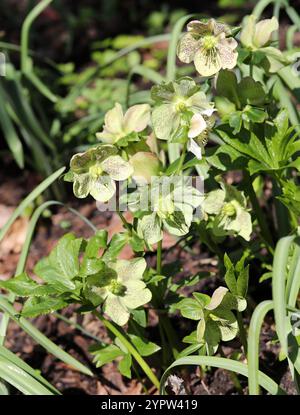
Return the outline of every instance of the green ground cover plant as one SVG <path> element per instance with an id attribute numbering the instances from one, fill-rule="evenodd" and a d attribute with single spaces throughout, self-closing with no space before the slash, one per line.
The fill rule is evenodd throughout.
<path id="1" fill-rule="evenodd" d="M 259 1 L 252 14 L 245 17 L 238 27 L 211 18 L 199 19 L 194 15 L 183 16 L 176 23 L 171 33 L 165 73 L 161 74 L 151 68 L 139 67 L 138 73 L 151 81 L 153 86 L 138 96 L 138 101 L 117 99 L 107 111 L 92 144 L 87 141 L 84 148 L 72 155 L 68 169 L 61 168 L 51 175 L 25 199 L 0 233 L 2 239 L 11 224 L 24 208 L 58 178 L 64 179 L 79 199 L 93 197 L 99 210 L 115 210 L 123 224 L 123 231 L 108 238 L 108 230 L 92 227 L 94 234 L 89 240 L 69 232 L 61 238 L 48 256 L 40 259 L 34 267 L 34 280 L 26 271 L 26 259 L 35 226 L 44 209 L 61 202 L 47 201 L 34 212 L 15 277 L 0 283 L 5 293 L 0 295 L 0 309 L 5 313 L 0 328 L 0 378 L 27 394 L 58 393 L 49 383 L 3 346 L 9 319 L 13 319 L 51 353 L 84 373 L 92 375 L 90 370 L 61 350 L 33 327 L 28 318 L 59 311 L 70 305 L 76 305 L 76 313 L 92 313 L 105 326 L 111 337 L 111 342 L 106 344 L 99 339 L 91 349 L 96 368 L 116 359 L 121 374 L 128 378 L 138 376 L 164 393 L 167 379 L 172 370 L 180 374 L 180 366 L 218 367 L 248 377 L 249 394 L 269 393 L 274 395 L 286 393 L 276 381 L 259 369 L 259 340 L 264 317 L 273 310 L 280 360 L 286 360 L 296 389 L 299 393 L 300 354 L 299 307 L 300 272 L 299 217 L 300 212 L 299 181 L 300 160 L 298 99 L 299 95 L 299 77 L 295 69 L 300 53 L 288 40 L 286 50 L 278 49 L 279 11 L 284 10 L 292 21 L 293 27 L 299 30 L 299 16 L 287 1 Z M 167 233 L 173 236 L 175 245 L 191 246 L 196 239 L 217 259 L 220 285 L 209 295 L 194 288 L 205 275 L 200 268 L 196 275 L 180 276 L 181 268 L 164 259 L 164 239 Z M 249 300 L 254 279 L 269 282 L 273 296 L 255 306 Z M 155 342 L 148 334 L 149 311 L 156 312 L 160 336 Z M 234 339 L 240 340 L 239 353 L 225 358 L 222 346 Z M 182 338 L 174 325 L 177 318 L 192 330 Z M 195 76 L 178 76 L 177 65 L 191 67 Z M 129 260 L 120 259 L 120 252 L 128 244 L 135 255 Z M 262 19 L 262 11 L 273 2 L 276 16 Z M 16 380 L 7 365 L 19 367 L 24 377 Z M 272 195 L 267 198 L 263 192 L 265 182 L 271 183 Z M 19 314 L 12 305 L 16 300 L 24 306 Z M 132 220 L 125 219 L 123 205 L 131 214 Z M 128 88 L 129 98 L 139 93 Z M 23 71 L 29 63 L 24 53 Z"/>

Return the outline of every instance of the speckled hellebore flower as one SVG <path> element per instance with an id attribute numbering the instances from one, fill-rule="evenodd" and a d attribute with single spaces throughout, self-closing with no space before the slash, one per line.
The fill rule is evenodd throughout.
<path id="1" fill-rule="evenodd" d="M 132 193 L 129 202 L 129 207 L 132 212 L 144 212 L 139 216 L 137 230 L 138 235 L 146 241 L 150 245 L 162 240 L 163 228 L 171 234 L 179 236 L 184 235 L 189 231 L 193 218 L 194 209 L 201 205 L 202 197 L 200 191 L 193 187 L 190 182 L 190 178 L 181 176 L 179 177 L 172 177 L 154 178 L 149 187 L 142 186 L 136 192 Z"/>
<path id="2" fill-rule="evenodd" d="M 189 22 L 187 26 L 187 32 L 179 42 L 177 50 L 178 58 L 185 63 L 191 63 L 193 60 L 197 71 L 198 71 L 201 76 L 211 76 L 215 74 L 221 69 L 231 69 L 236 66 L 238 54 L 235 50 L 237 46 L 237 42 L 233 37 L 225 37 L 230 34 L 230 30 L 227 25 L 217 22 L 213 19 L 209 19 L 207 22 L 196 20 Z"/>
<path id="3" fill-rule="evenodd" d="M 116 186 L 115 181 L 120 181 L 125 180 L 133 174 L 133 168 L 130 164 L 117 154 L 118 150 L 115 146 L 108 144 L 104 144 L 90 149 L 83 153 L 74 154 L 70 162 L 70 170 L 64 180 L 73 181 L 73 190 L 76 197 L 81 198 L 85 198 L 89 193 L 96 200 L 102 202 L 107 202 L 114 194 L 116 190 Z"/>
<path id="4" fill-rule="evenodd" d="M 152 296 L 151 292 L 143 281 L 143 275 L 146 269 L 146 262 L 144 258 L 136 258 L 131 260 L 117 260 L 116 262 L 108 263 L 106 271 L 104 270 L 97 286 L 93 287 L 93 292 L 97 295 L 101 297 L 104 302 L 103 311 L 117 324 L 122 326 L 128 322 L 131 310 L 135 309 L 147 303 L 151 300 Z"/>
<path id="5" fill-rule="evenodd" d="M 222 183 L 221 184 L 222 189 L 213 190 L 207 194 L 201 206 L 204 214 L 204 218 L 212 217 L 213 233 L 218 236 L 224 236 L 228 234 L 239 235 L 249 242 L 252 228 L 251 216 L 247 209 L 247 201 L 243 193 L 234 188 L 233 186 Z"/>
<path id="6" fill-rule="evenodd" d="M 104 143 L 114 144 L 118 143 L 118 141 L 132 133 L 138 133 L 142 132 L 146 128 L 149 123 L 150 119 L 150 106 L 147 104 L 135 105 L 131 107 L 123 114 L 122 106 L 117 102 L 114 107 L 105 114 L 104 124 L 103 131 L 96 134 L 96 137 Z"/>
<path id="7" fill-rule="evenodd" d="M 151 97 L 157 103 L 152 113 L 152 121 L 155 134 L 157 138 L 174 142 L 183 142 L 182 140 L 189 139 L 188 150 L 194 153 L 197 158 L 201 159 L 201 148 L 196 139 L 200 138 L 200 143 L 204 135 L 207 135 L 207 129 L 213 125 L 212 120 L 212 115 L 215 110 L 212 103 L 208 101 L 205 94 L 195 82 L 189 77 L 185 77 L 176 81 L 155 86 L 151 89 Z"/>

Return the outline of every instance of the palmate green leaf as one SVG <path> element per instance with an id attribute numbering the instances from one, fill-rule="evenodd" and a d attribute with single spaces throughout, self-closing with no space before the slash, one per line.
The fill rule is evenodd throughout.
<path id="1" fill-rule="evenodd" d="M 194 331 L 188 335 L 184 337 L 182 341 L 183 341 L 183 343 L 193 344 L 198 343 L 197 338 L 197 332 L 196 330 Z"/>
<path id="2" fill-rule="evenodd" d="M 218 75 L 216 88 L 217 86 L 217 93 L 218 95 L 226 98 L 231 102 L 235 104 L 237 108 L 240 108 L 241 104 L 238 93 L 238 88 L 237 79 L 234 72 L 233 71 L 225 70 L 221 70 Z"/>
<path id="3" fill-rule="evenodd" d="M 114 260 L 119 254 L 128 242 L 128 234 L 125 232 L 121 233 L 120 233 L 113 235 L 112 239 L 110 240 L 108 248 L 102 258 L 106 260 Z"/>
<path id="4" fill-rule="evenodd" d="M 42 259 L 35 265 L 34 269 L 34 273 L 42 279 L 48 284 L 51 284 L 57 291 L 62 292 L 75 290 L 76 286 L 70 279 L 63 276 L 59 268 L 60 267 L 52 267 L 48 257 Z"/>
<path id="5" fill-rule="evenodd" d="M 226 253 L 225 252 L 224 259 L 224 264 L 226 268 L 226 271 L 224 279 L 226 284 L 232 294 L 237 294 L 237 281 L 235 275 L 234 267 L 230 259 Z"/>
<path id="6" fill-rule="evenodd" d="M 161 347 L 154 343 L 146 339 L 141 337 L 134 334 L 129 334 L 129 336 L 133 344 L 141 356 L 149 356 L 155 353 L 161 349 Z"/>
<path id="7" fill-rule="evenodd" d="M 125 353 L 117 346 L 113 344 L 106 346 L 96 344 L 91 347 L 90 346 L 90 351 L 93 356 L 94 356 L 93 361 L 96 365 L 97 369 L 105 364 L 110 362 L 121 356 L 125 356 Z"/>
<path id="8" fill-rule="evenodd" d="M 203 316 L 203 308 L 197 300 L 190 298 L 186 298 L 182 300 L 175 306 L 180 310 L 180 311 L 183 317 L 194 320 L 200 320 Z"/>
<path id="9" fill-rule="evenodd" d="M 229 128 L 224 124 L 216 129 L 221 138 L 228 144 L 241 153 L 242 156 L 247 156 L 254 160 L 249 160 L 249 164 L 250 170 L 255 162 L 255 168 L 268 171 L 274 169 L 272 168 L 277 168 L 277 164 L 274 164 L 274 160 L 270 156 L 267 150 L 261 141 L 253 132 L 249 132 L 245 130 L 241 130 L 238 138 L 231 133 Z M 251 172 L 253 175 L 253 168 Z"/>
<path id="10" fill-rule="evenodd" d="M 245 310 L 247 306 L 247 302 L 245 298 L 237 295 L 234 295 L 229 292 L 224 296 L 224 298 L 222 302 L 222 307 L 231 310 L 236 310 L 240 312 L 244 311 Z"/>
<path id="11" fill-rule="evenodd" d="M 266 97 L 266 95 L 262 85 L 260 82 L 256 81 L 251 77 L 245 77 L 239 82 L 238 87 L 238 93 L 241 104 L 245 105 L 249 104 L 255 106 L 260 106 L 264 104 Z"/>
<path id="12" fill-rule="evenodd" d="M 221 306 L 213 311 L 210 315 L 211 319 L 215 322 L 216 322 L 220 331 L 222 341 L 229 341 L 235 338 L 238 332 L 238 324 L 235 316 L 231 311 L 226 309 Z"/>
<path id="13" fill-rule="evenodd" d="M 69 279 L 71 279 L 76 276 L 79 272 L 79 253 L 82 242 L 82 238 L 76 238 L 74 234 L 68 233 L 63 236 L 59 241 L 55 248 L 51 252 L 49 256 L 49 263 L 53 268 L 57 268 L 62 275 L 63 276 Z"/>
<path id="14" fill-rule="evenodd" d="M 108 232 L 105 230 L 99 230 L 88 240 L 84 253 L 84 257 L 89 258 L 96 258 L 98 255 L 101 248 L 105 249 L 107 246 L 107 242 Z"/>
<path id="15" fill-rule="evenodd" d="M 242 125 L 243 117 L 242 119 L 243 113 L 240 111 L 235 111 L 234 113 L 229 116 L 229 124 L 233 129 L 233 134 L 235 134 L 239 133 L 242 127 Z"/>
<path id="16" fill-rule="evenodd" d="M 282 182 L 282 188 L 283 194 L 277 197 L 280 201 L 298 217 L 299 217 L 300 213 L 300 191 L 299 186 L 297 186 L 293 181 L 289 181 L 287 182 Z"/>
<path id="17" fill-rule="evenodd" d="M 217 146 L 213 148 L 209 148 L 205 151 L 207 156 L 206 159 L 209 164 L 218 169 L 223 171 L 238 170 L 243 168 L 247 163 L 247 159 L 245 155 L 228 144 L 222 144 L 221 146 Z"/>
<path id="18" fill-rule="evenodd" d="M 247 292 L 248 290 L 249 272 L 249 264 L 248 266 L 242 269 L 239 274 L 237 280 L 237 294 L 242 297 L 246 297 Z"/>
<path id="19" fill-rule="evenodd" d="M 32 318 L 44 314 L 48 314 L 61 309 L 67 306 L 68 304 L 66 301 L 59 297 L 32 297 L 27 300 L 24 305 L 21 313 L 23 317 L 30 317 Z"/>
<path id="20" fill-rule="evenodd" d="M 59 241 L 48 257 L 41 260 L 37 263 L 34 269 L 35 273 L 46 282 L 54 286 L 61 291 L 73 290 L 76 288 L 75 284 L 72 280 L 75 276 L 79 274 L 79 260 L 78 258 L 80 249 L 82 242 L 82 238 L 77 238 L 77 240 L 73 234 L 65 234 Z"/>
<path id="21" fill-rule="evenodd" d="M 19 275 L 6 281 L 0 281 L 0 287 L 10 291 L 16 295 L 20 297 L 37 296 L 46 296 L 57 293 L 55 287 L 47 285 L 41 285 L 36 282 L 27 276 L 26 272 Z"/>
<path id="22" fill-rule="evenodd" d="M 211 319 L 209 319 L 206 325 L 206 329 L 204 335 L 204 339 L 206 343 L 206 345 L 209 349 L 211 354 L 214 354 L 221 340 L 221 332 L 217 322 Z"/>
<path id="23" fill-rule="evenodd" d="M 131 379 L 131 373 L 132 357 L 130 353 L 126 353 L 123 358 L 119 361 L 118 365 L 118 369 L 122 375 L 130 379 Z"/>

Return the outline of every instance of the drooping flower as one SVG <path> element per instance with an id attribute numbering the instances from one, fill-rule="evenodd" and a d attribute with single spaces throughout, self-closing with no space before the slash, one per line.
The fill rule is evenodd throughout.
<path id="1" fill-rule="evenodd" d="M 129 161 L 132 166 L 134 170 L 132 177 L 139 184 L 149 184 L 151 181 L 151 179 L 159 174 L 160 170 L 161 163 L 156 154 L 149 152 L 145 152 L 139 151 L 130 157 Z"/>
<path id="2" fill-rule="evenodd" d="M 155 134 L 159 139 L 182 143 L 189 139 L 189 145 L 188 149 L 195 154 L 197 158 L 201 158 L 201 148 L 197 141 L 202 141 L 203 136 L 207 136 L 207 130 L 213 125 L 212 121 L 214 109 L 213 104 L 208 101 L 205 95 L 191 78 L 185 77 L 176 81 L 165 84 L 154 86 L 151 91 L 151 97 L 157 104 L 152 114 L 152 121 Z"/>
<path id="3" fill-rule="evenodd" d="M 114 107 L 105 114 L 104 124 L 103 131 L 96 134 L 96 137 L 104 143 L 115 144 L 122 139 L 133 133 L 138 133 L 142 132 L 146 128 L 149 123 L 150 119 L 150 106 L 147 104 L 135 105 L 131 107 L 123 114 L 122 106 L 117 102 Z"/>
<path id="4" fill-rule="evenodd" d="M 271 40 L 272 33 L 277 30 L 279 26 L 277 18 L 273 16 L 271 19 L 265 19 L 260 21 L 256 23 L 256 16 L 250 15 L 245 17 L 243 24 L 242 30 L 240 36 L 241 43 L 246 47 L 252 50 L 256 50 L 261 48 L 267 45 Z"/>
<path id="5" fill-rule="evenodd" d="M 276 17 L 272 17 L 271 19 L 266 19 L 256 22 L 257 18 L 253 15 L 249 15 L 244 18 L 240 38 L 242 45 L 256 56 L 257 63 L 266 68 L 269 72 L 273 73 L 276 72 L 284 66 L 292 62 L 293 58 L 289 59 L 283 55 L 283 53 L 278 49 L 270 45 L 272 39 L 272 35 L 274 31 L 278 30 L 279 25 Z"/>
<path id="6" fill-rule="evenodd" d="M 115 181 L 120 181 L 128 179 L 133 173 L 133 168 L 130 163 L 117 154 L 118 150 L 115 146 L 108 144 L 104 144 L 90 149 L 83 153 L 74 154 L 70 162 L 70 171 L 66 174 L 65 180 L 73 182 L 73 190 L 76 197 L 81 198 L 85 198 L 90 194 L 96 200 L 102 202 L 107 202 L 114 194 L 116 190 Z"/>
<path id="7" fill-rule="evenodd" d="M 196 20 L 189 22 L 187 26 L 187 32 L 179 42 L 177 50 L 178 58 L 185 63 L 190 63 L 194 61 L 195 66 L 200 75 L 205 76 L 211 76 L 215 74 L 221 69 L 231 69 L 236 66 L 238 54 L 235 50 L 237 46 L 237 42 L 234 38 L 225 36 L 230 35 L 230 30 L 227 25 L 217 22 L 213 19 L 209 19 L 207 22 Z"/>
<path id="8" fill-rule="evenodd" d="M 143 275 L 146 269 L 146 262 L 144 258 L 138 258 L 130 260 L 120 260 L 108 263 L 106 268 L 100 274 L 97 282 L 93 279 L 95 284 L 92 288 L 93 294 L 99 296 L 103 302 L 103 311 L 117 324 L 122 326 L 127 323 L 130 315 L 130 311 L 139 307 L 147 303 L 151 300 L 152 296 L 151 292 L 143 281 Z"/>
<path id="9" fill-rule="evenodd" d="M 213 190 L 207 194 L 201 207 L 206 218 L 213 217 L 212 227 L 213 233 L 218 236 L 224 236 L 228 234 L 239 235 L 249 242 L 252 228 L 251 216 L 247 209 L 247 201 L 244 195 L 244 193 L 239 191 L 235 188 L 233 186 L 222 183 L 221 184 L 222 189 Z"/>
<path id="10" fill-rule="evenodd" d="M 163 229 L 167 230 L 171 234 L 179 236 L 187 234 L 193 220 L 193 214 L 195 209 L 201 204 L 202 198 L 200 191 L 193 187 L 189 181 L 190 178 L 181 176 L 171 177 L 155 178 L 151 181 L 151 185 L 146 187 L 144 185 L 131 195 L 129 202 L 129 207 L 132 212 L 138 212 L 138 222 L 137 231 L 138 235 L 151 245 L 161 240 Z"/>

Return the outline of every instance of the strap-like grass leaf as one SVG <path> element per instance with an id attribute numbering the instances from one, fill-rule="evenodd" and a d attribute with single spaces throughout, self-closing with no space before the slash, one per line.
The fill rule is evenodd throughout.
<path id="1" fill-rule="evenodd" d="M 295 237 L 296 236 L 290 236 L 281 238 L 277 244 L 274 255 L 273 266 L 272 292 L 273 296 L 274 306 L 274 313 L 275 317 L 276 329 L 281 345 L 283 351 L 286 356 L 288 354 L 288 350 L 287 333 L 289 332 L 289 328 L 287 326 L 287 318 L 285 296 L 286 285 L 287 267 L 288 260 L 290 247 Z"/>
<path id="2" fill-rule="evenodd" d="M 261 327 L 264 319 L 266 315 L 273 307 L 273 301 L 264 301 L 256 307 L 252 316 L 249 328 L 248 337 L 248 373 L 249 395 L 259 395 L 259 343 Z"/>
<path id="3" fill-rule="evenodd" d="M 45 348 L 48 352 L 52 354 L 59 359 L 70 365 L 79 371 L 83 373 L 88 375 L 93 376 L 92 372 L 85 366 L 70 355 L 55 344 L 44 335 L 28 321 L 24 317 L 19 317 L 17 312 L 11 304 L 2 296 L 0 296 L 0 309 L 9 315 L 10 318 L 14 321 L 40 345 Z"/>
<path id="4" fill-rule="evenodd" d="M 14 126 L 6 110 L 5 104 L 6 100 L 4 92 L 0 82 L 0 124 L 2 128 L 4 136 L 6 140 L 7 144 L 13 155 L 19 167 L 22 168 L 24 167 L 24 158 L 22 142 L 19 138 Z"/>
<path id="5" fill-rule="evenodd" d="M 220 368 L 238 373 L 244 376 L 248 377 L 248 368 L 246 364 L 230 359 L 212 356 L 189 356 L 177 359 L 174 363 L 170 365 L 163 375 L 160 382 L 160 390 L 161 394 L 165 394 L 165 383 L 170 371 L 172 368 L 184 365 L 194 365 L 198 366 L 205 365 Z M 259 382 L 261 386 L 273 395 L 286 394 L 270 377 L 259 371 Z"/>
<path id="6" fill-rule="evenodd" d="M 35 370 L 15 354 L 3 346 L 0 346 L 0 357 L 14 364 L 18 367 L 26 372 L 42 384 L 48 389 L 55 394 L 59 394 L 59 391 L 54 387 Z"/>
<path id="7" fill-rule="evenodd" d="M 5 224 L 0 231 L 0 242 L 4 237 L 6 233 L 15 220 L 22 214 L 27 207 L 29 205 L 42 193 L 62 174 L 66 167 L 62 167 L 47 178 L 41 183 L 22 201 Z"/>

